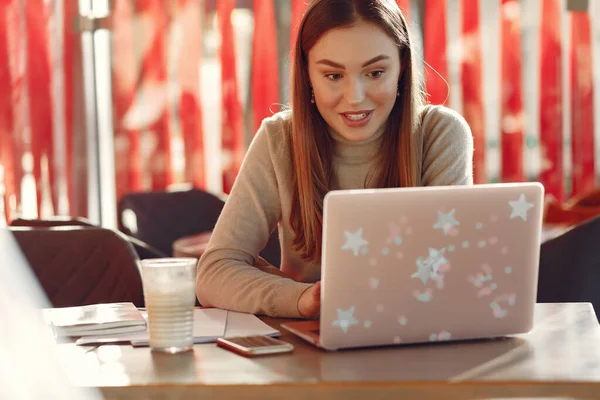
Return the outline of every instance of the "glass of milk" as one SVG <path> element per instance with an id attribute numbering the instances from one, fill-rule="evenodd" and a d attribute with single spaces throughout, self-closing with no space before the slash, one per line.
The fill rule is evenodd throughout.
<path id="1" fill-rule="evenodd" d="M 141 260 L 141 265 L 143 288 L 146 309 L 148 316 L 149 346 L 154 351 L 169 353 L 173 354 L 191 350 L 194 342 L 193 329 L 193 313 L 196 296 L 195 291 L 197 258 L 157 258 Z"/>

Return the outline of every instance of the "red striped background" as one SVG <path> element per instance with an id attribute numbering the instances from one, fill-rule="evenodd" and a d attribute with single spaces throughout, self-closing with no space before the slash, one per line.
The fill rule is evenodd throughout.
<path id="1" fill-rule="evenodd" d="M 261 121 L 287 102 L 281 87 L 289 77 L 278 75 L 282 64 L 288 64 L 299 22 L 307 6 L 306 0 L 289 0 L 289 19 L 277 17 L 277 1 L 185 0 L 166 2 L 158 0 L 114 0 L 112 78 L 117 198 L 130 191 L 164 190 L 174 183 L 186 182 L 200 188 L 228 193 L 237 175 L 245 150 Z M 396 0 L 413 26 L 418 21 L 416 11 L 423 12 L 424 77 L 429 101 L 458 109 L 470 124 L 475 139 L 475 182 L 539 180 L 545 185 L 547 193 L 562 201 L 596 187 L 595 147 L 599 146 L 593 132 L 599 132 L 594 119 L 594 50 L 600 45 L 590 13 L 566 11 L 561 0 L 536 0 L 538 25 L 530 25 L 537 29 L 539 64 L 523 63 L 525 24 L 520 0 L 499 0 L 498 33 L 483 37 L 481 15 L 488 15 L 490 4 L 479 0 L 460 0 L 459 14 L 449 13 L 448 0 L 425 0 L 423 9 L 410 8 L 410 0 Z M 0 162 L 3 166 L 1 218 L 9 221 L 20 213 L 42 214 L 42 203 L 49 207 L 47 213 L 56 213 L 59 201 L 58 177 L 66 182 L 68 211 L 79 216 L 86 207 L 74 208 L 87 193 L 73 183 L 82 154 L 76 154 L 73 141 L 81 123 L 75 117 L 79 36 L 71 24 L 77 11 L 77 0 L 65 0 L 56 4 L 40 0 L 0 0 Z M 495 46 L 499 61 L 497 102 L 494 94 L 484 91 L 482 46 Z M 525 114 L 528 85 L 537 85 L 539 121 L 532 122 L 533 115 Z M 52 38 L 61 31 L 63 74 L 58 80 L 52 56 Z M 236 34 L 245 15 L 253 17 L 253 37 L 242 44 Z M 540 161 L 526 158 L 525 146 L 540 140 Z M 64 115 L 64 143 L 56 139 L 54 115 Z M 216 60 L 221 79 L 218 92 L 205 84 L 219 79 L 207 65 Z M 537 65 L 535 84 L 524 80 L 526 65 Z M 63 27 L 57 30 L 52 24 L 57 7 L 62 6 Z M 56 82 L 63 82 L 62 101 L 56 101 L 52 89 Z M 281 29 L 289 30 L 289 45 L 281 53 Z M 498 126 L 499 150 L 489 147 L 495 133 L 486 129 Z M 205 104 L 212 104 L 214 96 L 218 96 L 219 112 L 207 112 Z M 64 146 L 65 161 L 55 160 L 56 146 Z M 212 169 L 220 171 L 220 183 L 210 179 Z M 568 121 L 562 121 L 568 88 Z M 216 150 L 220 155 L 210 163 L 205 155 Z M 498 164 L 487 167 L 496 150 L 499 154 Z M 32 176 L 33 188 L 23 184 L 23 176 Z M 497 121 L 486 120 L 487 115 L 498 116 Z M 217 47 L 208 44 L 218 36 Z M 218 121 L 219 129 L 208 128 Z"/>

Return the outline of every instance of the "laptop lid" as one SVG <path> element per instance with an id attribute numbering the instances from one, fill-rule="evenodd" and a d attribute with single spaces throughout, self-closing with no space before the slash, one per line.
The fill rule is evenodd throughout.
<path id="1" fill-rule="evenodd" d="M 543 214 L 543 186 L 538 183 L 501 184 L 332 191 L 326 195 L 324 202 L 320 344 L 327 349 L 493 337 L 526 332 L 532 328 L 534 306 L 536 299 L 541 227 Z"/>

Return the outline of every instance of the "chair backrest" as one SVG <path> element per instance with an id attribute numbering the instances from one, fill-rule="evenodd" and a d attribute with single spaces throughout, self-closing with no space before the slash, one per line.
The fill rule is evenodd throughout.
<path id="1" fill-rule="evenodd" d="M 225 204 L 219 197 L 205 191 L 197 189 L 185 190 L 187 191 L 129 193 L 123 196 L 118 204 L 118 229 L 128 235 L 139 239 L 169 256 L 173 255 L 173 244 L 178 239 L 202 233 L 208 233 L 212 231 Z M 279 266 L 281 256 L 277 230 L 271 236 L 267 245 L 260 255 L 275 266 Z"/>
<path id="2" fill-rule="evenodd" d="M 538 285 L 538 302 L 589 302 L 593 305 L 598 318 L 600 320 L 600 271 L 600 247 L 598 243 L 600 239 L 600 216 L 588 220 L 573 227 L 565 233 L 545 242 L 541 245 L 539 278 Z"/>
<path id="3" fill-rule="evenodd" d="M 67 226 L 52 228 L 10 227 L 19 245 L 50 301 L 54 307 L 62 307 L 111 302 L 132 302 L 139 307 L 144 306 L 142 282 L 138 263 L 139 259 L 131 244 L 124 236 L 115 231 L 103 228 Z"/>
<path id="4" fill-rule="evenodd" d="M 168 192 L 145 192 L 125 194 L 118 203 L 118 229 L 128 235 L 139 239 L 168 255 L 172 255 L 172 244 L 176 239 L 198 233 L 212 230 L 224 205 L 223 201 L 210 193 L 195 189 L 186 191 Z"/>

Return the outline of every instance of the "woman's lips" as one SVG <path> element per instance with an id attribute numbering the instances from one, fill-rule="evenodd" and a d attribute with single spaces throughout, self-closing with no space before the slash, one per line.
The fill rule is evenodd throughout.
<path id="1" fill-rule="evenodd" d="M 365 111 L 351 112 L 341 113 L 342 118 L 347 126 L 355 128 L 362 127 L 368 124 L 372 116 L 373 112 L 372 110 L 370 111 Z"/>

